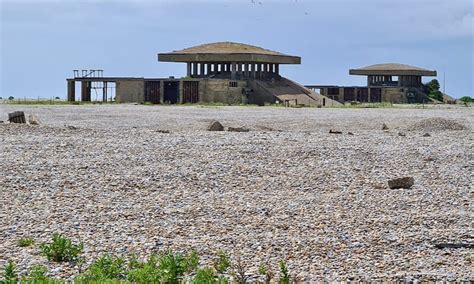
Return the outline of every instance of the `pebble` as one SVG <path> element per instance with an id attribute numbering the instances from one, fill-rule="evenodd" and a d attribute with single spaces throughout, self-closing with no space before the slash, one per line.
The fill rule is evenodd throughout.
<path id="1" fill-rule="evenodd" d="M 84 243 L 85 268 L 94 259 L 105 253 L 124 255 L 134 253 L 143 258 L 159 251 L 188 251 L 194 248 L 200 253 L 202 265 L 210 264 L 220 248 L 227 251 L 233 260 L 240 256 L 248 273 L 256 277 L 260 263 L 269 263 L 277 276 L 278 262 L 285 259 L 292 274 L 310 282 L 342 282 L 351 279 L 358 282 L 390 282 L 408 278 L 421 282 L 466 281 L 474 277 L 469 261 L 472 257 L 472 248 L 437 249 L 432 243 L 471 243 L 470 194 L 472 190 L 473 132 L 474 117 L 472 108 L 400 109 L 335 109 L 243 107 L 146 106 L 126 104 L 112 105 L 52 106 L 24 106 L 25 112 L 37 115 L 42 127 L 23 127 L 18 124 L 0 124 L 0 239 L 0 268 L 10 259 L 16 261 L 20 271 L 34 264 L 44 264 L 66 280 L 79 271 L 78 267 L 50 263 L 39 253 L 39 244 L 50 241 L 53 233 L 61 233 L 75 241 Z M 463 131 L 440 128 L 409 130 L 412 124 L 440 116 L 463 125 Z M 217 119 L 225 125 L 241 125 L 252 131 L 244 134 L 206 131 L 209 122 Z M 385 185 L 388 178 L 411 175 L 417 182 L 410 190 L 391 190 Z M 424 139 L 419 135 L 410 135 L 410 139 L 399 139 L 397 131 L 430 131 L 437 139 Z M 20 236 L 30 236 L 36 241 L 32 247 L 20 248 L 16 244 Z M 7 114 L 15 110 L 15 105 L 0 105 L 0 120 L 7 120 Z M 390 121 L 392 132 L 380 132 L 380 121 Z M 358 133 L 353 136 L 328 134 L 329 129 Z M 170 134 L 157 133 L 157 129 L 168 129 Z"/>

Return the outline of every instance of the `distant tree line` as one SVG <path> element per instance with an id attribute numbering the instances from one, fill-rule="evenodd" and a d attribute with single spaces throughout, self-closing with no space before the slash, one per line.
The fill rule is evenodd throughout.
<path id="1" fill-rule="evenodd" d="M 464 102 L 465 103 L 474 103 L 474 98 L 469 96 L 464 96 L 459 99 L 459 100 Z"/>
<path id="2" fill-rule="evenodd" d="M 429 82 L 425 84 L 424 85 L 424 90 L 426 94 L 427 92 L 428 97 L 442 102 L 443 100 L 443 93 L 438 89 L 440 89 L 440 85 L 438 79 L 434 79 Z M 459 99 L 459 100 L 465 103 L 472 103 L 474 102 L 474 98 L 469 96 L 464 96 Z"/>

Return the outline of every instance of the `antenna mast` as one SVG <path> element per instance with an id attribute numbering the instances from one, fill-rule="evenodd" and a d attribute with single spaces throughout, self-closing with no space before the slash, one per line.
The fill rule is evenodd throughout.
<path id="1" fill-rule="evenodd" d="M 443 74 L 444 72 L 443 85 L 443 93 L 446 94 L 446 73 L 444 70 Z"/>

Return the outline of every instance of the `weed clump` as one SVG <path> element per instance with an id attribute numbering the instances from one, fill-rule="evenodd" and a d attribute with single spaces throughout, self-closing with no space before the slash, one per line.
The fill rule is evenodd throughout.
<path id="1" fill-rule="evenodd" d="M 41 251 L 44 256 L 50 261 L 60 262 L 73 261 L 77 260 L 83 249 L 83 243 L 77 244 L 73 244 L 71 240 L 59 234 L 54 234 L 51 243 L 44 243 L 40 245 Z"/>
<path id="2" fill-rule="evenodd" d="M 18 240 L 17 245 L 20 247 L 27 247 L 31 246 L 34 242 L 34 240 L 32 238 L 28 237 L 27 238 L 23 238 Z"/>
<path id="3" fill-rule="evenodd" d="M 13 283 L 17 283 L 19 279 L 18 275 L 16 271 L 16 264 L 10 260 L 5 265 L 2 277 L 2 281 L 0 281 L 0 283 L 4 283 L 6 284 Z"/>
<path id="4" fill-rule="evenodd" d="M 73 283 L 163 283 L 176 284 L 185 283 L 198 284 L 202 283 L 211 284 L 247 283 L 248 277 L 244 264 L 238 256 L 234 264 L 227 253 L 221 250 L 217 252 L 215 259 L 210 266 L 200 266 L 200 259 L 197 251 L 193 250 L 186 254 L 169 251 L 159 254 L 153 254 L 144 261 L 135 256 L 123 257 L 104 255 L 100 257 L 87 267 L 85 271 L 74 276 Z M 5 265 L 0 278 L 0 283 L 68 283 L 69 280 L 49 277 L 47 268 L 40 265 L 33 266 L 23 275 L 18 275 L 15 262 L 9 261 Z M 58 262 L 67 261 L 78 261 L 83 260 L 80 256 L 83 249 L 83 244 L 76 244 L 59 234 L 54 234 L 51 243 L 40 244 L 42 254 L 52 261 Z M 265 284 L 276 280 L 280 283 L 289 284 L 292 280 L 286 264 L 283 260 L 280 264 L 279 279 L 274 279 L 271 271 L 266 264 L 259 267 L 259 274 L 265 277 Z"/>

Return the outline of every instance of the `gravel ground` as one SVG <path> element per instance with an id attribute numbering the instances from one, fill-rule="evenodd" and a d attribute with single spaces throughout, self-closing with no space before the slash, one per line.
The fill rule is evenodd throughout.
<path id="1" fill-rule="evenodd" d="M 16 260 L 21 271 L 37 263 L 48 265 L 54 275 L 69 277 L 79 269 L 75 265 L 49 263 L 38 252 L 38 244 L 47 241 L 57 232 L 84 243 L 87 262 L 107 252 L 120 255 L 134 253 L 144 257 L 151 253 L 171 249 L 184 252 L 196 247 L 205 264 L 220 249 L 228 251 L 233 258 L 242 257 L 249 274 L 256 274 L 259 263 L 268 262 L 276 267 L 279 260 L 286 260 L 293 275 L 306 282 L 347 280 L 410 279 L 445 281 L 474 280 L 474 249 L 438 249 L 433 246 L 438 242 L 474 242 L 472 199 L 474 159 L 474 112 L 472 108 L 458 107 L 371 109 L 292 109 L 265 107 L 223 107 L 123 105 L 43 106 L 0 105 L 0 120 L 7 120 L 7 113 L 18 109 L 36 115 L 42 123 L 38 126 L 0 123 L 0 267 L 9 259 Z M 413 175 L 416 184 L 410 189 L 388 189 L 387 179 Z M 225 126 L 250 128 L 250 132 L 208 132 L 205 127 L 215 118 Z M 28 236 L 35 239 L 35 247 L 23 248 L 17 246 L 18 239 Z M 329 129 L 340 130 L 344 134 L 329 134 Z M 463 126 L 460 130 L 451 130 L 450 125 Z M 382 131 L 383 122 L 390 128 Z M 435 127 L 428 122 L 434 117 Z"/>

